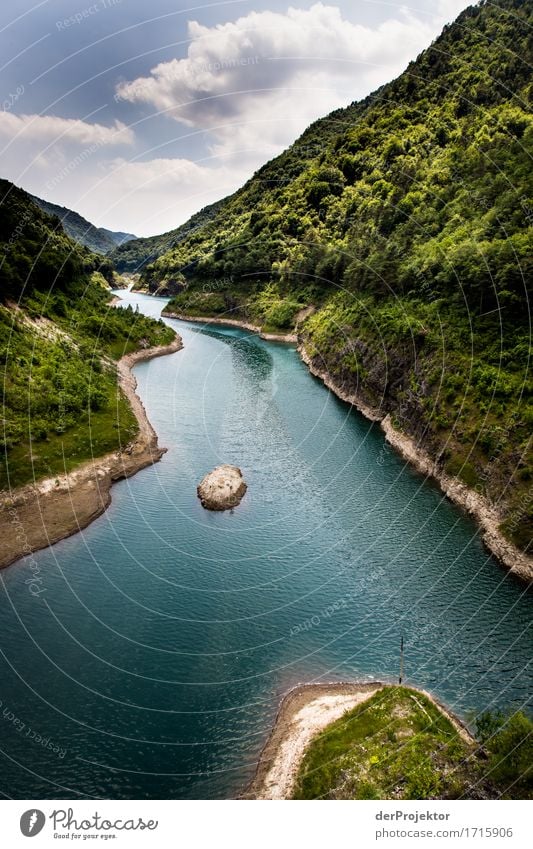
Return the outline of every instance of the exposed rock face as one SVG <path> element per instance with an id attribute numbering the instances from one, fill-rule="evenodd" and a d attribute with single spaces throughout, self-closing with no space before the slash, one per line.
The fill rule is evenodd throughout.
<path id="1" fill-rule="evenodd" d="M 448 498 L 471 515 L 482 528 L 482 541 L 488 549 L 501 563 L 518 577 L 533 584 L 533 558 L 530 554 L 520 550 L 502 535 L 499 527 L 502 520 L 501 506 L 495 505 L 475 489 L 471 489 L 459 479 L 446 473 L 438 456 L 440 446 L 426 437 L 422 438 L 417 430 L 424 421 L 423 409 L 416 414 L 417 407 L 403 401 L 389 389 L 383 392 L 379 404 L 375 404 L 375 398 L 366 385 L 362 385 L 352 376 L 350 380 L 346 379 L 332 368 L 330 373 L 327 369 L 329 364 L 320 357 L 310 358 L 302 342 L 298 350 L 302 359 L 313 375 L 318 376 L 335 395 L 358 409 L 370 420 L 379 422 L 387 441 L 402 457 L 411 463 L 420 473 L 437 481 Z M 389 411 L 397 412 L 403 402 L 402 432 L 393 425 Z M 395 368 L 401 360 L 397 356 Z M 410 418 L 404 419 L 408 410 Z"/>
<path id="2" fill-rule="evenodd" d="M 186 287 L 184 280 L 173 278 L 168 278 L 156 283 L 152 281 L 148 284 L 149 293 L 158 296 L 173 296 L 182 293 Z"/>
<path id="3" fill-rule="evenodd" d="M 204 508 L 211 510 L 221 511 L 232 508 L 238 505 L 247 490 L 247 486 L 243 479 L 241 470 L 235 466 L 225 464 L 217 467 L 203 478 L 197 489 L 197 493 Z"/>

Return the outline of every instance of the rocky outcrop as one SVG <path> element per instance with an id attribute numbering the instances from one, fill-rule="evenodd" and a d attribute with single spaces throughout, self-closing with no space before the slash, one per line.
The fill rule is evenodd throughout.
<path id="1" fill-rule="evenodd" d="M 417 435 L 415 425 L 410 434 L 399 431 L 394 427 L 384 400 L 378 405 L 370 405 L 361 391 L 362 387 L 352 388 L 347 381 L 339 381 L 330 374 L 323 361 L 309 356 L 301 340 L 298 350 L 300 355 L 312 374 L 320 379 L 338 397 L 357 408 L 366 418 L 378 423 L 385 434 L 386 442 L 392 447 L 421 474 L 436 481 L 446 496 L 475 520 L 481 529 L 481 538 L 488 551 L 504 566 L 519 578 L 533 584 L 533 557 L 519 549 L 501 534 L 500 525 L 503 517 L 500 510 L 481 493 L 467 486 L 456 477 L 447 474 L 431 451 L 432 447 L 426 436 L 427 448 L 424 444 L 424 438 Z M 388 406 L 393 407 L 393 402 L 389 395 L 386 400 Z"/>
<path id="2" fill-rule="evenodd" d="M 247 489 L 247 486 L 243 479 L 241 470 L 235 466 L 225 464 L 217 467 L 203 478 L 197 489 L 197 493 L 204 508 L 216 511 L 221 511 L 233 508 L 239 504 Z"/>
<path id="3" fill-rule="evenodd" d="M 148 286 L 148 291 L 150 294 L 162 297 L 171 297 L 182 293 L 186 287 L 183 278 L 178 279 L 176 278 L 171 278 L 158 282 L 151 282 Z"/>

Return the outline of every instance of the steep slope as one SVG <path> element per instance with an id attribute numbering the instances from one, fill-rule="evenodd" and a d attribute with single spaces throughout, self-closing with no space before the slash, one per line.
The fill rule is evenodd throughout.
<path id="1" fill-rule="evenodd" d="M 167 251 L 175 247 L 194 232 L 201 229 L 214 217 L 224 201 L 220 201 L 202 209 L 184 224 L 164 234 L 151 237 L 136 238 L 118 246 L 109 256 L 118 271 L 123 272 L 136 272 L 141 271 L 143 267 Z M 150 291 L 155 291 L 155 287 L 151 287 Z"/>
<path id="2" fill-rule="evenodd" d="M 287 152 L 262 168 L 242 189 L 220 204 L 213 218 L 145 268 L 141 280 L 153 291 L 170 279 L 188 287 L 169 304 L 176 313 L 219 315 L 226 313 L 261 324 L 266 329 L 291 329 L 301 308 L 311 305 L 316 311 L 298 328 L 313 367 L 327 374 L 341 391 L 374 408 L 431 454 L 442 471 L 460 478 L 492 503 L 510 540 L 527 550 L 533 534 L 532 383 L 529 369 L 531 256 L 533 123 L 530 113 L 533 8 L 530 0 L 499 0 L 467 9 L 400 77 L 364 100 L 315 123 Z"/>
<path id="3" fill-rule="evenodd" d="M 96 256 L 65 234 L 57 220 L 44 213 L 26 193 L 6 181 L 0 181 L 0 381 L 2 426 L 0 440 L 0 490 L 16 487 L 29 481 L 69 471 L 84 461 L 129 444 L 137 431 L 137 421 L 117 384 L 116 360 L 124 354 L 170 342 L 175 335 L 161 323 L 127 311 L 108 308 L 109 293 L 101 284 L 103 271 L 109 276 L 112 272 L 106 259 Z"/>
<path id="4" fill-rule="evenodd" d="M 128 242 L 136 239 L 137 237 L 133 234 L 121 231 L 112 231 L 105 228 L 98 228 L 99 232 L 106 236 L 110 238 L 113 243 L 113 249 L 119 246 Z"/>
<path id="5" fill-rule="evenodd" d="M 119 245 L 136 238 L 133 234 L 111 231 L 104 228 L 98 228 L 73 210 L 51 203 L 35 196 L 31 196 L 32 200 L 47 214 L 59 218 L 65 231 L 71 238 L 95 252 L 102 254 L 106 254 L 113 250 Z"/>

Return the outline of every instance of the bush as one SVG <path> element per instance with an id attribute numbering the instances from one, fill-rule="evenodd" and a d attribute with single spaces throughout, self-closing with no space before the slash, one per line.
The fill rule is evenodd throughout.
<path id="1" fill-rule="evenodd" d="M 533 722 L 522 710 L 508 715 L 501 712 L 485 712 L 477 719 L 476 726 L 477 734 L 490 753 L 487 773 L 489 778 L 501 787 L 503 795 L 512 794 L 512 798 L 518 798 L 518 793 L 522 793 L 530 799 L 533 795 Z"/>

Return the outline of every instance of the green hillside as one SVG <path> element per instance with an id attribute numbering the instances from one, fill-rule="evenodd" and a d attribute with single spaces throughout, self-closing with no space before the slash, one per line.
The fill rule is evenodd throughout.
<path id="1" fill-rule="evenodd" d="M 107 254 L 123 243 L 136 238 L 133 234 L 111 231 L 104 228 L 98 228 L 73 210 L 51 203 L 35 196 L 30 197 L 46 214 L 59 218 L 66 233 L 73 239 L 96 253 Z"/>
<path id="2" fill-rule="evenodd" d="M 118 386 L 113 360 L 141 346 L 170 342 L 174 333 L 161 323 L 134 313 L 109 307 L 105 276 L 111 281 L 113 272 L 107 260 L 96 256 L 66 235 L 58 223 L 41 210 L 26 193 L 6 181 L 0 181 L 0 381 L 2 424 L 0 446 L 0 490 L 71 469 L 84 460 L 128 444 L 137 431 L 137 423 Z"/>
<path id="3" fill-rule="evenodd" d="M 298 329 L 315 365 L 327 369 L 341 387 L 391 415 L 396 427 L 417 439 L 447 471 L 489 497 L 500 509 L 504 532 L 524 549 L 531 544 L 533 525 L 531 432 L 533 423 L 532 384 L 529 368 L 532 263 L 533 181 L 531 163 L 533 128 L 530 114 L 533 6 L 524 0 L 501 0 L 469 8 L 399 77 L 364 100 L 313 124 L 293 146 L 263 168 L 240 190 L 221 204 L 213 217 L 144 269 L 141 281 L 152 290 L 169 278 L 188 287 L 171 301 L 170 308 L 179 313 L 233 316 L 250 319 L 269 330 L 290 330 L 301 307 L 312 305 L 316 310 Z"/>
<path id="4" fill-rule="evenodd" d="M 148 264 L 167 251 L 173 249 L 193 233 L 200 230 L 213 219 L 224 201 L 220 201 L 202 209 L 184 224 L 177 228 L 161 235 L 130 240 L 118 247 L 110 254 L 110 258 L 119 272 L 139 272 Z M 143 283 L 149 286 L 152 292 L 161 287 L 163 281 L 159 281 L 157 286 L 152 285 L 152 281 L 147 280 Z"/>

